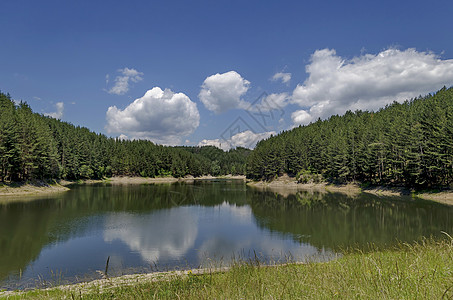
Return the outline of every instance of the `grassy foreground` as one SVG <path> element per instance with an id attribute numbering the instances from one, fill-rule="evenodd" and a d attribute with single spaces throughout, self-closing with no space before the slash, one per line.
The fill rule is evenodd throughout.
<path id="1" fill-rule="evenodd" d="M 303 265 L 293 264 L 271 267 L 260 267 L 255 264 L 239 264 L 228 271 L 211 274 L 194 275 L 189 272 L 187 275 L 170 275 L 161 277 L 156 281 L 139 281 L 129 285 L 115 286 L 93 286 L 89 288 L 56 288 L 48 290 L 36 290 L 21 294 L 8 295 L 10 299 L 34 298 L 41 299 L 57 298 L 76 299 L 148 299 L 152 298 L 167 299 L 308 299 L 318 298 L 325 299 L 345 298 L 374 299 L 449 299 L 453 297 L 453 241 L 436 241 L 429 240 L 412 245 L 403 244 L 392 250 L 374 251 L 368 253 L 352 252 L 339 259 L 325 263 L 315 263 Z"/>

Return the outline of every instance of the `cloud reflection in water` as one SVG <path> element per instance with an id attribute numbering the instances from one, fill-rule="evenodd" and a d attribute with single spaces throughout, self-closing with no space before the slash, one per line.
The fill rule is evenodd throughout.
<path id="1" fill-rule="evenodd" d="M 108 217 L 105 222 L 104 241 L 109 242 L 116 240 L 120 240 L 126 244 L 132 251 L 137 251 L 141 256 L 143 260 L 149 263 L 160 261 L 179 259 L 185 255 L 187 251 L 193 247 L 197 236 L 197 224 L 198 220 L 196 215 L 192 213 L 190 207 L 175 207 L 177 208 L 160 210 L 146 215 L 142 215 L 126 213 L 118 213 Z"/>
<path id="2" fill-rule="evenodd" d="M 233 258 L 246 260 L 254 257 L 255 253 L 262 259 L 274 261 L 283 261 L 290 256 L 295 260 L 320 259 L 334 255 L 331 251 L 320 250 L 308 244 L 301 244 L 294 241 L 291 236 L 268 232 L 256 226 L 252 211 L 249 206 L 239 206 L 225 202 L 220 205 L 212 206 L 187 206 L 155 211 L 150 214 L 117 213 L 108 217 L 105 223 L 104 241 L 109 243 L 118 240 L 127 245 L 131 251 L 139 253 L 142 259 L 148 263 L 155 263 L 167 265 L 177 261 L 185 261 L 194 266 L 205 265 L 213 261 L 228 264 Z"/>

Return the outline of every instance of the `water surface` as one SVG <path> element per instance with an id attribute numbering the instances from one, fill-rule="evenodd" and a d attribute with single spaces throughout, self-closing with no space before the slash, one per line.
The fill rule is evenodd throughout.
<path id="1" fill-rule="evenodd" d="M 429 236 L 440 237 L 443 231 L 451 233 L 453 228 L 452 208 L 436 203 L 406 198 L 388 198 L 362 194 L 354 198 L 335 193 L 297 192 L 285 197 L 276 193 L 247 187 L 243 181 L 227 180 L 203 180 L 190 183 L 183 183 L 148 185 L 111 185 L 105 184 L 75 186 L 71 191 L 31 201 L 26 198 L 14 202 L 0 203 L 0 287 L 9 289 L 40 285 L 70 282 L 100 277 L 96 270 L 104 270 L 106 261 L 110 256 L 109 274 L 118 275 L 136 272 L 144 272 L 227 264 L 235 259 L 254 259 L 256 255 L 262 260 L 272 261 L 299 260 L 324 260 L 333 257 L 347 247 L 365 247 L 369 242 L 386 248 L 400 242 L 410 242 Z"/>

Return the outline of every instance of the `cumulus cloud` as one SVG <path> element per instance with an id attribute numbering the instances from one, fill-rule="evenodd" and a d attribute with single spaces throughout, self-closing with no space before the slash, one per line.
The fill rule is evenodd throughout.
<path id="1" fill-rule="evenodd" d="M 249 130 L 243 132 L 241 132 L 235 135 L 230 139 L 231 143 L 234 147 L 242 147 L 251 148 L 255 147 L 256 143 L 261 140 L 267 138 L 272 135 L 273 135 L 277 134 L 273 131 L 260 133 L 255 133 Z"/>
<path id="2" fill-rule="evenodd" d="M 206 78 L 202 85 L 202 88 L 199 94 L 200 99 L 207 109 L 215 112 L 216 113 L 221 113 L 233 108 L 247 108 L 249 105 L 240 98 L 246 93 L 250 86 L 250 82 L 240 76 L 241 75 L 234 71 L 230 71 L 225 73 L 212 75 Z"/>
<path id="3" fill-rule="evenodd" d="M 57 102 L 55 105 L 56 109 L 56 112 L 46 113 L 43 114 L 46 116 L 48 116 L 57 119 L 61 119 L 63 117 L 64 107 L 64 103 L 62 102 Z"/>
<path id="4" fill-rule="evenodd" d="M 132 70 L 126 67 L 123 69 L 119 69 L 118 72 L 122 75 L 120 75 L 115 78 L 113 87 L 107 90 L 108 93 L 118 95 L 122 95 L 126 93 L 129 89 L 129 83 L 132 82 L 137 82 L 142 80 L 143 73 L 136 70 L 132 68 Z M 109 82 L 109 74 L 107 74 L 106 77 L 106 84 L 110 83 Z"/>
<path id="5" fill-rule="evenodd" d="M 289 93 L 274 93 L 268 95 L 264 97 L 260 101 L 255 104 L 253 104 L 249 107 L 247 109 L 252 112 L 262 112 L 277 111 L 281 111 L 288 103 L 290 99 L 290 95 L 287 94 Z"/>
<path id="6" fill-rule="evenodd" d="M 221 139 L 204 139 L 198 143 L 198 146 L 214 146 L 221 149 L 225 150 L 225 151 L 230 149 L 231 148 L 228 142 L 225 141 Z"/>
<path id="7" fill-rule="evenodd" d="M 188 96 L 183 93 L 175 93 L 168 89 L 163 90 L 157 86 L 146 92 L 144 96 L 135 100 L 123 110 L 119 109 L 115 106 L 109 107 L 106 116 L 107 123 L 106 128 L 107 132 L 121 133 L 121 136 L 126 135 L 132 139 L 147 139 L 160 144 L 173 145 L 180 143 L 181 138 L 192 133 L 199 125 L 200 116 L 196 104 L 190 100 Z"/>
<path id="8" fill-rule="evenodd" d="M 438 90 L 445 85 L 450 86 L 453 82 L 453 60 L 443 60 L 431 52 L 419 52 L 414 49 L 408 49 L 403 51 L 396 49 L 388 49 L 377 54 L 365 54 L 350 60 L 345 59 L 337 55 L 335 50 L 325 49 L 315 51 L 311 58 L 310 64 L 306 66 L 306 72 L 310 75 L 303 84 L 299 84 L 293 92 L 292 101 L 304 109 L 293 113 L 292 118 L 296 124 L 306 124 L 318 118 L 325 118 L 334 114 L 342 114 L 348 110 L 375 110 L 395 101 L 402 101 Z"/>
<path id="9" fill-rule="evenodd" d="M 313 119 L 312 117 L 307 111 L 303 110 L 297 110 L 299 111 L 295 111 L 291 114 L 291 118 L 293 122 L 293 124 L 298 125 L 303 124 L 307 124 L 314 120 Z"/>
<path id="10" fill-rule="evenodd" d="M 290 82 L 292 75 L 291 73 L 277 72 L 279 73 L 274 74 L 272 78 L 271 79 L 272 81 L 276 81 L 280 80 L 282 83 L 287 84 Z"/>
<path id="11" fill-rule="evenodd" d="M 232 148 L 240 147 L 249 148 L 251 149 L 255 147 L 256 143 L 261 140 L 269 137 L 277 133 L 274 131 L 259 133 L 255 133 L 250 130 L 245 131 L 241 132 L 234 135 L 228 140 L 220 139 L 213 139 L 209 140 L 205 139 L 198 143 L 198 146 L 208 146 L 208 145 L 217 147 L 224 150 L 228 150 Z"/>

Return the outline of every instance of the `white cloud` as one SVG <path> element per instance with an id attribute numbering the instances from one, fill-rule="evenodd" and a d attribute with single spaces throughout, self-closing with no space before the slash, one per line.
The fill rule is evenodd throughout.
<path id="1" fill-rule="evenodd" d="M 277 72 L 279 73 L 274 74 L 272 78 L 271 79 L 272 81 L 276 81 L 281 80 L 282 83 L 287 84 L 290 82 L 292 75 L 291 73 Z"/>
<path id="2" fill-rule="evenodd" d="M 137 99 L 122 110 L 114 106 L 109 107 L 106 116 L 107 123 L 106 130 L 110 133 L 114 132 L 129 136 L 132 139 L 147 139 L 160 144 L 173 145 L 180 143 L 182 137 L 191 134 L 199 125 L 200 116 L 196 104 L 190 100 L 188 96 L 183 93 L 175 93 L 168 89 L 163 90 L 158 87 L 152 89 L 147 91 L 143 97 Z"/>
<path id="3" fill-rule="evenodd" d="M 259 133 L 253 133 L 252 131 L 248 130 L 247 131 L 241 132 L 235 135 L 231 138 L 231 144 L 235 147 L 239 147 L 254 148 L 257 142 L 263 139 L 265 139 L 272 135 L 276 135 L 274 131 Z"/>
<path id="4" fill-rule="evenodd" d="M 287 93 L 274 93 L 272 94 L 266 95 L 268 96 L 262 98 L 262 101 L 247 108 L 250 111 L 268 112 L 273 110 L 280 111 L 288 104 L 288 99 L 289 101 L 290 97 Z"/>
<path id="5" fill-rule="evenodd" d="M 204 139 L 198 143 L 198 146 L 214 146 L 221 149 L 225 150 L 225 151 L 230 149 L 231 147 L 229 143 L 228 142 L 221 139 L 210 139 L 212 140 L 206 139 Z"/>
<path id="6" fill-rule="evenodd" d="M 291 114 L 291 118 L 292 120 L 294 125 L 305 125 L 309 123 L 314 119 L 312 117 L 307 111 L 303 110 L 297 110 L 299 111 L 295 111 Z"/>
<path id="7" fill-rule="evenodd" d="M 324 118 L 334 114 L 342 114 L 347 110 L 375 110 L 395 101 L 401 101 L 436 91 L 445 85 L 449 86 L 453 84 L 453 60 L 443 60 L 431 52 L 418 52 L 414 49 L 408 49 L 403 51 L 396 49 L 388 49 L 377 54 L 366 54 L 347 60 L 337 55 L 335 50 L 324 49 L 315 51 L 311 58 L 310 64 L 306 66 L 306 72 L 310 75 L 303 84 L 299 84 L 293 92 L 292 101 L 302 107 L 305 112 L 299 111 L 293 112 L 292 120 L 300 124 L 305 124 L 319 117 Z"/>
<path id="8" fill-rule="evenodd" d="M 43 114 L 46 116 L 48 116 L 57 119 L 61 119 L 63 115 L 64 109 L 64 103 L 62 102 L 57 102 L 55 106 L 56 106 L 56 112 L 46 113 Z"/>
<path id="9" fill-rule="evenodd" d="M 202 85 L 202 88 L 199 94 L 200 99 L 207 109 L 215 112 L 216 113 L 221 113 L 233 108 L 247 108 L 249 104 L 240 98 L 246 93 L 250 86 L 250 82 L 241 77 L 241 75 L 234 71 L 230 71 L 225 73 L 212 75 L 206 78 Z"/>
<path id="10" fill-rule="evenodd" d="M 136 70 L 125 67 L 124 69 L 120 69 L 117 71 L 121 73 L 122 74 L 115 78 L 115 81 L 114 86 L 107 90 L 107 92 L 111 94 L 122 95 L 126 93 L 129 89 L 129 83 L 132 82 L 137 82 L 142 80 L 143 73 Z M 109 74 L 107 74 L 106 77 L 106 84 L 110 83 L 109 82 Z"/>
<path id="11" fill-rule="evenodd" d="M 208 145 L 217 147 L 221 149 L 226 150 L 237 147 L 254 148 L 257 142 L 261 140 L 269 137 L 277 133 L 274 131 L 259 133 L 255 133 L 249 130 L 242 132 L 238 133 L 227 140 L 221 139 L 215 139 L 209 140 L 205 139 L 198 143 L 198 146 L 208 146 Z"/>

